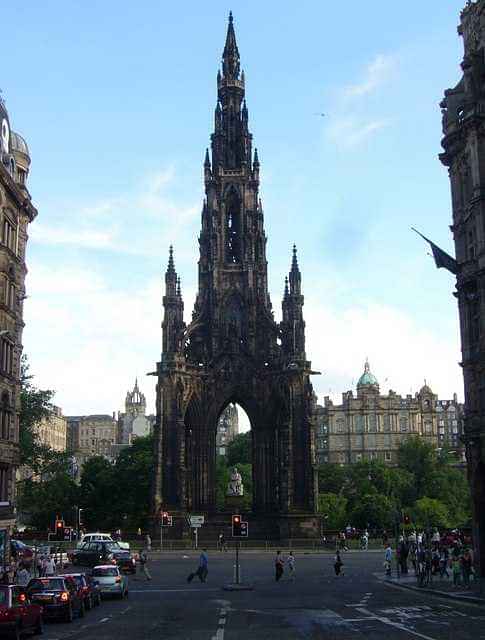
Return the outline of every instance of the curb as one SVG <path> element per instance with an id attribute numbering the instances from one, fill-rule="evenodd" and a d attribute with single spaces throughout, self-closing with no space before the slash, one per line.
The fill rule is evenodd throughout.
<path id="1" fill-rule="evenodd" d="M 390 584 L 420 593 L 424 593 L 434 595 L 443 598 L 447 598 L 456 602 L 466 603 L 468 602 L 485 605 L 485 599 L 477 596 L 462 596 L 457 594 L 439 590 L 416 586 L 408 584 L 404 584 L 395 580 L 386 580 L 381 578 L 377 578 L 384 584 Z"/>

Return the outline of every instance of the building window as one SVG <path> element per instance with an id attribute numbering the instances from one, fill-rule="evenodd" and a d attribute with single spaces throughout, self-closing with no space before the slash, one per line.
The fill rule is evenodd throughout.
<path id="1" fill-rule="evenodd" d="M 372 460 L 377 459 L 378 455 L 376 451 L 371 451 L 370 454 L 370 459 Z"/>
<path id="2" fill-rule="evenodd" d="M 220 447 L 219 450 L 219 455 L 220 455 L 224 456 L 226 453 L 226 448 L 224 447 Z"/>
<path id="3" fill-rule="evenodd" d="M 12 252 L 16 253 L 16 229 L 14 225 L 9 218 L 5 217 L 4 219 L 3 232 L 3 244 L 11 250 Z"/>
<path id="4" fill-rule="evenodd" d="M 7 466 L 0 466 L 0 501 L 5 502 L 9 500 L 9 490 L 10 470 Z"/>
<path id="5" fill-rule="evenodd" d="M 8 375 L 11 375 L 13 370 L 13 345 L 11 341 L 6 338 L 2 338 L 0 345 L 1 367 L 2 372 Z"/>
<path id="6" fill-rule="evenodd" d="M 432 423 L 430 422 L 425 422 L 424 427 L 425 434 L 428 435 L 432 434 Z"/>
<path id="7" fill-rule="evenodd" d="M 362 461 L 362 455 L 361 453 L 357 453 L 355 457 L 356 462 L 358 462 Z"/>
<path id="8" fill-rule="evenodd" d="M 370 414 L 368 417 L 368 431 L 371 432 L 376 432 L 377 430 L 377 418 L 376 414 Z"/>
<path id="9" fill-rule="evenodd" d="M 356 415 L 355 418 L 355 432 L 358 433 L 363 433 L 364 429 L 364 422 L 365 418 L 364 415 Z"/>
<path id="10" fill-rule="evenodd" d="M 403 433 L 404 433 L 408 431 L 408 419 L 405 417 L 400 417 L 399 422 L 400 428 L 400 432 Z"/>
<path id="11" fill-rule="evenodd" d="M 343 433 L 345 429 L 345 422 L 343 418 L 339 418 L 336 422 L 337 433 Z"/>
<path id="12" fill-rule="evenodd" d="M 385 454 L 385 460 L 386 462 L 390 462 L 392 459 L 392 455 L 390 451 L 386 451 Z"/>
<path id="13" fill-rule="evenodd" d="M 391 416 L 388 414 L 384 414 L 383 419 L 383 428 L 385 432 L 389 432 L 391 429 Z"/>

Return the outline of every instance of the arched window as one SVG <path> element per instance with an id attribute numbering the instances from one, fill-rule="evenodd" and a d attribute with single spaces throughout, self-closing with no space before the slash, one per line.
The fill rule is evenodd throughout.
<path id="1" fill-rule="evenodd" d="M 9 393 L 6 390 L 2 395 L 1 399 L 0 416 L 0 433 L 1 439 L 6 440 L 10 439 L 11 414 L 11 406 Z"/>
<path id="2" fill-rule="evenodd" d="M 225 227 L 226 243 L 226 261 L 230 263 L 239 263 L 241 260 L 241 209 L 239 197 L 235 189 L 231 188 L 226 199 L 226 223 Z"/>

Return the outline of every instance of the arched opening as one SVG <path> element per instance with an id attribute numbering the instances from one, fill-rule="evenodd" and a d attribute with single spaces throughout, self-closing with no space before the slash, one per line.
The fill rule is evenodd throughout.
<path id="1" fill-rule="evenodd" d="M 226 247 L 226 262 L 235 264 L 241 262 L 241 209 L 240 200 L 237 191 L 231 187 L 226 199 L 226 223 L 225 227 Z"/>
<path id="2" fill-rule="evenodd" d="M 217 422 L 216 443 L 216 507 L 218 511 L 227 511 L 227 497 L 231 487 L 231 478 L 236 478 L 238 473 L 241 477 L 243 494 L 241 500 L 244 510 L 249 512 L 252 508 L 253 494 L 252 434 L 250 418 L 242 406 L 235 402 L 230 402 L 222 411 Z"/>

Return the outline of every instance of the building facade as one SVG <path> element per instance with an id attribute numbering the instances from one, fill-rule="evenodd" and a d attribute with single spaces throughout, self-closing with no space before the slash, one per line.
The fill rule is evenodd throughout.
<path id="1" fill-rule="evenodd" d="M 132 391 L 128 391 L 125 400 L 125 413 L 118 412 L 118 419 L 119 435 L 118 440 L 120 444 L 131 444 L 134 438 L 139 437 L 147 436 L 151 434 L 155 420 L 155 415 L 146 416 L 146 399 L 144 394 L 139 389 L 137 379 L 135 385 Z"/>
<path id="2" fill-rule="evenodd" d="M 330 463 L 347 464 L 367 460 L 379 460 L 390 465 L 397 464 L 397 451 L 401 443 L 411 436 L 418 435 L 436 447 L 461 449 L 460 435 L 461 431 L 462 407 L 457 401 L 456 394 L 452 401 L 440 401 L 426 383 L 416 395 L 401 396 L 390 390 L 387 395 L 380 393 L 379 384 L 375 376 L 371 372 L 367 361 L 364 370 L 358 382 L 356 396 L 351 390 L 342 394 L 342 404 L 336 405 L 326 396 L 323 407 L 318 405 L 316 412 L 316 455 L 318 464 Z"/>
<path id="3" fill-rule="evenodd" d="M 246 411 L 252 427 L 253 497 L 253 514 L 262 525 L 267 514 L 278 514 L 267 523 L 273 528 L 270 535 L 286 537 L 308 536 L 319 531 L 315 512 L 318 493 L 314 454 L 314 395 L 310 380 L 311 364 L 306 358 L 303 310 L 302 280 L 295 247 L 282 302 L 282 323 L 275 322 L 269 294 L 263 207 L 259 195 L 260 162 L 249 129 L 249 119 L 245 96 L 245 78 L 241 68 L 232 15 L 230 15 L 222 61 L 222 70 L 217 73 L 217 97 L 210 153 L 206 151 L 204 166 L 205 196 L 203 204 L 199 240 L 198 291 L 190 325 L 184 323 L 182 294 L 171 249 L 165 279 L 162 359 L 157 365 L 157 420 L 155 428 L 155 461 L 152 511 L 155 518 L 161 507 L 179 515 L 171 535 L 182 535 L 183 515 L 195 509 L 211 515 L 216 509 L 216 438 L 218 422 L 222 409 L 230 403 L 237 403 Z"/>
<path id="4" fill-rule="evenodd" d="M 27 228 L 37 215 L 26 186 L 30 167 L 30 154 L 24 139 L 11 130 L 9 115 L 2 99 L 0 97 L 0 548 L 8 549 L 6 540 L 15 521 L 15 491 L 16 472 L 19 462 L 20 363 L 22 350 L 23 306 L 25 295 Z"/>
<path id="5" fill-rule="evenodd" d="M 112 459 L 112 446 L 117 444 L 118 430 L 118 423 L 113 412 L 113 415 L 99 414 L 83 416 L 71 416 L 67 417 L 68 436 L 68 443 L 69 451 L 76 458 L 79 468 L 88 458 L 99 455 Z"/>
<path id="6" fill-rule="evenodd" d="M 226 450 L 227 446 L 239 432 L 238 410 L 236 404 L 229 404 L 220 417 L 217 429 L 216 442 L 216 450 L 219 455 L 226 455 Z"/>
<path id="7" fill-rule="evenodd" d="M 465 396 L 464 433 L 469 480 L 472 493 L 475 558 L 478 565 L 478 575 L 483 589 L 485 589 L 485 223 L 485 29 L 485 0 L 468 1 L 461 14 L 458 32 L 463 39 L 464 55 L 461 64 L 462 75 L 455 87 L 446 90 L 441 106 L 443 135 L 441 160 L 448 170 L 451 187 L 452 213 L 452 231 L 454 239 L 456 259 L 449 269 L 457 276 L 455 296 L 458 300 Z"/>

